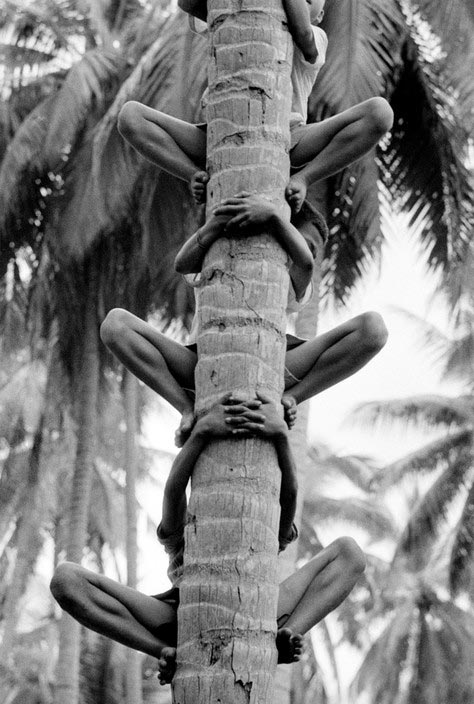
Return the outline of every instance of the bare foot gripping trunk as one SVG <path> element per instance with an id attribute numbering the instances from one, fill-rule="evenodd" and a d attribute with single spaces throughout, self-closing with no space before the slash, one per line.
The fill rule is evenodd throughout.
<path id="1" fill-rule="evenodd" d="M 277 658 L 275 644 L 278 585 L 277 571 L 280 471 L 272 444 L 256 439 L 212 442 L 202 454 L 193 473 L 186 542 L 178 633 L 178 666 L 173 686 L 175 704 L 270 704 Z M 242 190 L 260 193 L 290 212 L 283 199 L 289 172 L 288 158 L 292 44 L 281 5 L 275 0 L 245 0 L 241 3 L 224 0 L 208 0 L 208 21 L 210 30 L 208 124 L 208 209 Z M 287 294 L 288 290 L 287 256 L 273 238 L 259 233 L 254 238 L 217 240 L 205 259 L 199 296 L 198 366 L 196 370 L 197 412 L 207 409 L 227 392 L 237 390 L 253 397 L 257 389 L 267 392 L 276 403 L 282 398 Z"/>

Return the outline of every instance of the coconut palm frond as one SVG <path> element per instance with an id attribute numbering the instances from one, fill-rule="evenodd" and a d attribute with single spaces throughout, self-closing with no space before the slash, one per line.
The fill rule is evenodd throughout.
<path id="1" fill-rule="evenodd" d="M 417 314 L 399 306 L 391 305 L 389 309 L 402 318 L 404 322 L 410 325 L 414 334 L 418 337 L 421 347 L 432 354 L 435 361 L 445 357 L 453 343 L 452 339 L 436 325 Z"/>
<path id="2" fill-rule="evenodd" d="M 396 3 L 385 3 L 378 0 L 374 3 L 367 2 L 349 3 L 339 6 L 328 4 L 324 27 L 329 34 L 328 56 L 309 101 L 309 121 L 317 121 L 341 111 L 371 97 L 387 94 L 388 75 L 393 74 L 406 28 Z M 355 282 L 367 269 L 370 263 L 378 257 L 382 238 L 380 226 L 380 208 L 377 185 L 379 169 L 371 153 L 335 178 L 331 188 L 331 198 L 328 204 L 328 223 L 331 236 L 327 247 L 323 275 L 323 295 L 325 299 L 333 297 L 338 304 L 344 302 Z M 372 23 L 377 23 L 378 33 L 371 31 Z"/>
<path id="3" fill-rule="evenodd" d="M 417 425 L 424 424 L 428 427 L 447 426 L 461 426 L 470 422 L 472 401 L 469 396 L 463 396 L 456 398 L 438 395 L 422 395 L 399 399 L 367 402 L 356 406 L 350 414 L 349 421 L 365 426 L 373 426 L 378 423 L 383 427 L 391 425 L 395 420 L 408 425 Z"/>
<path id="4" fill-rule="evenodd" d="M 322 470 L 325 476 L 327 474 L 339 478 L 343 476 L 350 480 L 354 485 L 363 490 L 368 490 L 375 474 L 379 471 L 380 467 L 372 458 L 360 455 L 353 455 L 341 456 L 330 454 L 321 456 L 317 448 L 311 447 L 309 450 L 309 457 L 319 472 Z"/>
<path id="5" fill-rule="evenodd" d="M 337 303 L 345 303 L 355 283 L 368 271 L 370 264 L 378 259 L 383 238 L 380 223 L 380 206 L 378 192 L 378 168 L 373 154 L 369 154 L 335 178 L 328 207 L 328 224 L 330 235 L 325 251 L 322 275 L 322 294 L 325 299 L 333 299 Z"/>
<path id="6" fill-rule="evenodd" d="M 34 225 L 40 226 L 41 189 L 41 177 L 45 174 L 46 166 L 43 147 L 48 133 L 50 120 L 55 108 L 56 95 L 52 95 L 40 104 L 26 119 L 16 133 L 14 139 L 10 142 L 0 168 L 0 235 L 4 242 L 3 255 L 9 257 L 12 252 L 22 246 L 30 244 L 34 247 L 36 231 Z"/>
<path id="7" fill-rule="evenodd" d="M 351 685 L 350 690 L 354 700 L 365 692 L 370 696 L 370 700 L 382 704 L 390 704 L 395 701 L 399 685 L 400 675 L 407 658 L 410 641 L 410 636 L 413 629 L 413 604 L 410 603 L 397 611 L 394 617 L 367 653 Z"/>
<path id="8" fill-rule="evenodd" d="M 157 169 L 151 171 L 149 166 L 119 135 L 116 127 L 118 115 L 125 102 L 133 99 L 183 118 L 189 115 L 182 115 L 182 106 L 176 104 L 178 92 L 170 90 L 170 86 L 181 82 L 182 77 L 177 77 L 176 53 L 181 54 L 185 40 L 182 22 L 173 17 L 160 27 L 160 36 L 150 47 L 140 60 L 136 68 L 122 86 L 110 108 L 96 128 L 94 139 L 93 156 L 93 175 L 104 201 L 104 212 L 113 227 L 128 213 L 130 201 L 144 174 L 150 173 L 152 180 L 156 179 Z M 201 40 L 198 46 L 194 47 L 187 67 L 187 79 L 189 86 L 187 101 L 193 114 L 190 119 L 196 116 L 200 108 L 200 100 L 206 81 L 204 54 L 205 43 Z"/>
<path id="9" fill-rule="evenodd" d="M 465 164 L 469 133 L 461 127 L 461 121 L 456 113 L 456 102 L 452 91 L 446 88 L 446 82 L 438 67 L 423 60 L 414 41 L 407 38 L 403 56 L 404 66 L 390 100 L 395 116 L 391 139 L 380 153 L 383 183 L 391 195 L 394 205 L 409 214 L 410 224 L 420 228 L 420 234 L 427 253 L 429 265 L 434 268 L 462 267 L 466 261 L 470 246 L 473 198 L 469 172 Z"/>
<path id="10" fill-rule="evenodd" d="M 397 532 L 393 519 L 386 508 L 382 506 L 375 506 L 372 502 L 353 497 L 345 499 L 333 499 L 326 496 L 314 494 L 310 497 L 306 497 L 304 511 L 309 520 L 319 523 L 338 521 L 361 527 L 370 534 L 372 538 L 379 539 L 396 536 Z"/>
<path id="11" fill-rule="evenodd" d="M 425 494 L 413 512 L 400 538 L 394 557 L 394 562 L 404 556 L 408 557 L 416 569 L 426 564 L 430 556 L 430 549 L 435 541 L 442 526 L 445 522 L 452 502 L 456 499 L 464 488 L 467 479 L 472 470 L 472 457 L 470 453 L 464 452 L 446 469 Z"/>
<path id="12" fill-rule="evenodd" d="M 449 2 L 440 3 L 435 0 L 418 0 L 415 4 L 419 9 L 422 17 L 427 20 L 430 26 L 441 42 L 441 46 L 446 55 L 445 61 L 452 84 L 459 91 L 459 98 L 463 111 L 463 115 L 472 128 L 473 123 L 474 91 L 470 69 L 474 61 L 474 6 L 470 0 L 457 0 Z"/>
<path id="13" fill-rule="evenodd" d="M 451 592 L 455 596 L 462 592 L 472 595 L 474 592 L 474 484 L 470 489 L 462 515 L 456 528 L 456 534 L 454 544 L 452 549 L 449 570 L 449 577 Z"/>
<path id="14" fill-rule="evenodd" d="M 380 0 L 373 2 L 365 0 L 357 3 L 346 3 L 340 4 L 328 3 L 323 25 L 329 39 L 327 61 L 321 72 L 309 102 L 309 112 L 312 120 L 316 121 L 337 113 L 361 101 L 371 97 L 385 94 L 387 77 L 394 69 L 406 29 L 405 22 L 396 3 L 387 3 Z M 374 21 L 378 29 L 377 33 L 372 32 Z"/>
<path id="15" fill-rule="evenodd" d="M 83 129 L 90 114 L 93 110 L 102 111 L 107 91 L 117 78 L 123 65 L 123 57 L 117 52 L 108 52 L 102 49 L 95 49 L 86 53 L 70 70 L 57 96 L 45 146 L 45 155 L 48 161 L 49 168 L 53 170 L 61 165 L 61 161 L 67 157 L 79 133 Z"/>
<path id="16" fill-rule="evenodd" d="M 425 473 L 436 471 L 439 467 L 451 464 L 458 455 L 470 447 L 473 439 L 473 433 L 471 429 L 466 430 L 462 429 L 449 434 L 424 445 L 408 455 L 384 467 L 373 479 L 371 486 L 371 490 L 384 491 L 389 487 L 397 485 L 405 477 L 412 474 L 419 475 Z"/>
<path id="17" fill-rule="evenodd" d="M 474 379 L 474 329 L 472 329 L 461 338 L 451 342 L 449 352 L 445 364 L 444 373 L 446 377 L 461 380 Z"/>

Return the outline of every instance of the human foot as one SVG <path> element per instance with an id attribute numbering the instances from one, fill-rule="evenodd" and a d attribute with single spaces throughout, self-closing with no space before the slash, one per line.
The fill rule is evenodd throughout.
<path id="1" fill-rule="evenodd" d="M 297 214 L 300 210 L 306 197 L 307 189 L 307 184 L 302 178 L 297 175 L 291 177 L 285 190 L 285 196 L 293 212 Z"/>
<path id="2" fill-rule="evenodd" d="M 287 424 L 288 428 L 290 429 L 295 425 L 297 416 L 297 405 L 296 401 L 294 397 L 289 395 L 283 395 L 281 401 L 284 408 L 284 419 Z"/>
<path id="3" fill-rule="evenodd" d="M 300 634 L 295 634 L 288 628 L 282 628 L 277 631 L 276 642 L 278 653 L 278 664 L 290 663 L 299 661 L 303 650 L 303 636 Z"/>
<path id="4" fill-rule="evenodd" d="M 206 186 L 209 180 L 209 177 L 206 171 L 198 171 L 191 177 L 190 187 L 193 197 L 196 203 L 200 204 L 205 203 L 206 199 Z"/>
<path id="5" fill-rule="evenodd" d="M 186 441 L 189 436 L 196 421 L 193 409 L 183 411 L 181 420 L 178 428 L 175 433 L 175 445 L 178 447 L 182 447 Z"/>
<path id="6" fill-rule="evenodd" d="M 158 667 L 159 671 L 158 678 L 161 685 L 171 683 L 176 669 L 176 649 L 172 647 L 164 647 L 161 652 L 158 662 Z"/>

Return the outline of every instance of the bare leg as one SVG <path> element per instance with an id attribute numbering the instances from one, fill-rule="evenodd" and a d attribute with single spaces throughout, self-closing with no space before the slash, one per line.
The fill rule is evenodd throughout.
<path id="1" fill-rule="evenodd" d="M 176 646 L 175 642 L 166 642 L 162 635 L 175 630 L 176 618 L 175 609 L 170 605 L 125 586 L 108 578 L 85 569 L 75 563 L 64 563 L 58 566 L 51 582 L 51 591 L 61 607 L 83 625 L 116 641 L 159 659 L 163 647 Z"/>
<path id="2" fill-rule="evenodd" d="M 387 340 L 387 331 L 380 315 L 374 312 L 369 312 L 360 315 L 340 325 L 332 330 L 289 350 L 286 355 L 285 396 L 291 395 L 298 404 L 350 376 L 360 369 L 381 350 Z"/>
<path id="3" fill-rule="evenodd" d="M 317 123 L 307 125 L 303 135 L 290 154 L 292 167 L 302 169 L 291 176 L 286 191 L 286 195 L 291 206 L 298 212 L 305 197 L 308 185 L 335 174 L 360 158 L 371 150 L 391 127 L 393 122 L 393 113 L 386 99 L 376 97 L 367 100 L 332 117 Z"/>
<path id="4" fill-rule="evenodd" d="M 184 389 L 194 390 L 194 371 L 197 359 L 196 354 L 184 346 L 170 339 L 143 320 L 123 309 L 113 309 L 107 315 L 101 326 L 101 339 L 125 366 L 130 371 L 182 413 L 182 419 L 178 433 L 177 442 L 181 442 L 191 430 L 194 422 L 194 403 Z"/>
<path id="5" fill-rule="evenodd" d="M 283 582 L 279 587 L 278 618 L 279 625 L 289 629 L 294 633 L 306 633 L 340 604 L 347 597 L 365 568 L 365 556 L 353 539 L 344 537 L 336 540 Z"/>
<path id="6" fill-rule="evenodd" d="M 205 169 L 206 155 L 206 132 L 196 126 L 134 101 L 129 101 L 121 109 L 118 120 L 118 128 L 123 137 L 143 156 L 165 171 L 191 184 L 195 196 L 195 189 L 200 187 L 205 190 L 205 185 L 208 179 Z"/>

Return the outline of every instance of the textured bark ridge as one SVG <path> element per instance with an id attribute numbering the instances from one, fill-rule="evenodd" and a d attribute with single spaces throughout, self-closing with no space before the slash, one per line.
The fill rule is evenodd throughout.
<path id="1" fill-rule="evenodd" d="M 178 668 L 174 683 L 175 704 L 270 704 L 277 657 L 275 645 L 277 597 L 277 563 L 280 475 L 273 444 L 254 439 L 218 441 L 208 446 L 196 466 L 192 480 L 178 630 Z M 242 190 L 259 193 L 289 212 L 283 198 L 289 171 L 288 159 L 292 45 L 281 6 L 274 0 L 247 0 L 241 4 L 220 0 L 208 1 L 210 34 L 208 117 L 208 208 Z M 238 390 L 252 396 L 258 388 L 278 402 L 282 394 L 285 347 L 286 306 L 288 289 L 287 256 L 271 237 L 261 234 L 243 239 L 220 239 L 207 255 L 198 292 L 199 327 L 196 384 L 198 413 L 208 408 L 228 391 Z"/>

